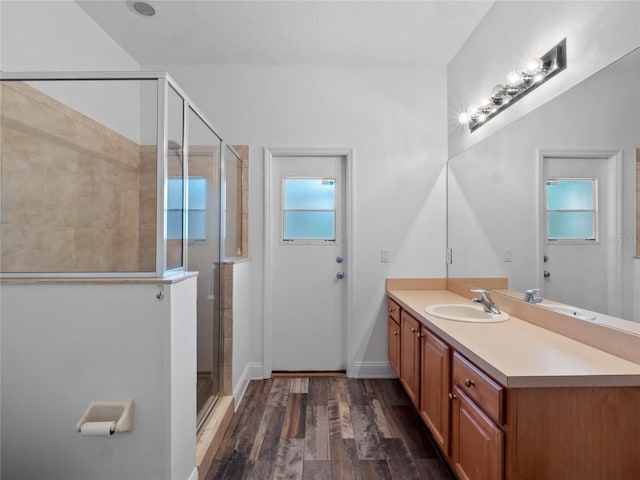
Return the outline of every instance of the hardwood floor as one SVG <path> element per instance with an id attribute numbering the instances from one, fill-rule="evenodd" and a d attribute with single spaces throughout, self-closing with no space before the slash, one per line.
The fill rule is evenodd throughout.
<path id="1" fill-rule="evenodd" d="M 448 480 L 453 479 L 444 461 L 440 458 L 429 434 L 397 380 L 369 380 L 315 377 L 311 378 L 280 378 L 251 382 L 238 410 L 234 415 L 210 470 L 201 479 L 254 479 L 258 480 L 277 479 L 327 480 L 332 479 L 391 479 L 404 480 L 415 479 Z"/>

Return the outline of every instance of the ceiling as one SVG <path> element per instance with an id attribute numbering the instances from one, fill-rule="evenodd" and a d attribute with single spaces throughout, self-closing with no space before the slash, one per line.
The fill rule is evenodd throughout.
<path id="1" fill-rule="evenodd" d="M 188 0 L 147 0 L 158 12 L 152 17 L 145 17 L 132 10 L 133 1 L 114 0 L 104 1 L 88 1 L 77 0 L 78 4 L 118 43 L 142 66 L 182 64 L 363 65 L 398 65 L 402 64 L 446 66 L 494 2 L 481 0 L 470 1 L 450 0 L 325 1 L 295 0 L 280 1 Z"/>

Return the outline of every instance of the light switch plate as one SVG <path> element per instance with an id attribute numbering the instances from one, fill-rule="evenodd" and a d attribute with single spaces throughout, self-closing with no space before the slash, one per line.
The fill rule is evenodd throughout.
<path id="1" fill-rule="evenodd" d="M 388 249 L 381 249 L 381 262 L 384 263 L 388 263 L 390 260 L 390 254 Z"/>

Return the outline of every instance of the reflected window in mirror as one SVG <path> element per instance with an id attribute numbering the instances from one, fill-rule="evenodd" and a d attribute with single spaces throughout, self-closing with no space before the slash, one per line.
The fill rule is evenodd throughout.
<path id="1" fill-rule="evenodd" d="M 597 196 L 597 179 L 587 178 L 583 179 L 546 179 L 546 208 L 547 242 L 593 242 L 597 240 L 598 225 Z"/>

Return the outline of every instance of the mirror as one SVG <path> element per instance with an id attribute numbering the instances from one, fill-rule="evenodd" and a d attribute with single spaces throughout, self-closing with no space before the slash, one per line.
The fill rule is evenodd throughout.
<path id="1" fill-rule="evenodd" d="M 603 314 L 640 322 L 638 272 L 637 226 L 638 170 L 636 152 L 640 145 L 640 49 L 627 55 L 554 99 L 449 160 L 448 165 L 448 245 L 452 250 L 452 262 L 448 267 L 448 278 L 508 277 L 510 291 L 521 298 L 526 290 L 539 288 L 542 307 L 554 301 L 598 313 L 595 321 L 604 320 Z M 569 192 L 567 202 L 556 202 L 549 190 L 573 179 L 589 180 L 593 191 L 593 208 L 586 214 L 588 201 L 577 207 Z M 567 218 L 567 210 L 575 207 L 582 220 L 593 221 L 594 233 L 578 221 L 582 228 L 571 234 L 568 222 L 554 223 L 558 217 Z"/>

